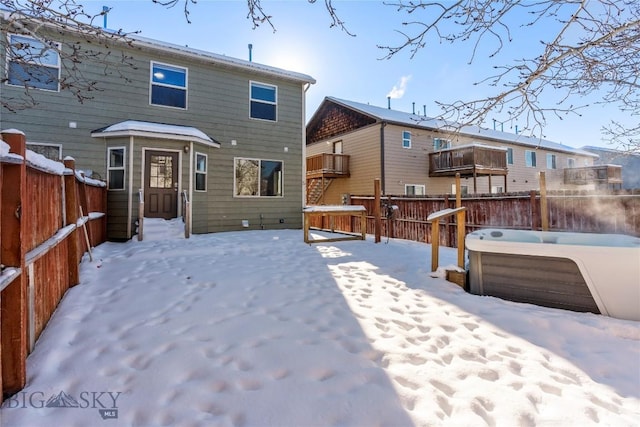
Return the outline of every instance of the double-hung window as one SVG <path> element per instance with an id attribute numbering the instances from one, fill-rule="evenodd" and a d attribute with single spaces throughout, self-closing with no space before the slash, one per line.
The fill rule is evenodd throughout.
<path id="1" fill-rule="evenodd" d="M 567 158 L 567 167 L 570 168 L 574 168 L 575 166 L 575 159 L 573 158 Z"/>
<path id="2" fill-rule="evenodd" d="M 187 104 L 188 73 L 186 68 L 159 63 L 151 61 L 150 92 L 150 104 L 171 107 L 186 109 Z"/>
<path id="3" fill-rule="evenodd" d="M 526 150 L 525 153 L 525 161 L 526 167 L 536 167 L 536 154 L 534 151 Z"/>
<path id="4" fill-rule="evenodd" d="M 283 162 L 275 160 L 266 160 L 242 158 L 236 158 L 234 166 L 235 171 L 234 188 L 234 196 L 239 197 L 279 197 L 283 196 Z"/>
<path id="5" fill-rule="evenodd" d="M 513 148 L 507 148 L 507 154 L 506 152 L 507 160 L 507 164 L 512 164 L 514 163 L 513 156 Z"/>
<path id="6" fill-rule="evenodd" d="M 402 147 L 405 148 L 410 149 L 411 147 L 411 132 L 409 131 L 403 131 L 402 134 Z"/>
<path id="7" fill-rule="evenodd" d="M 60 58 L 57 50 L 59 46 L 52 43 L 46 43 L 31 37 L 21 35 L 9 34 L 8 39 L 7 60 L 8 64 L 7 71 L 7 84 L 11 85 L 28 87 L 54 91 L 59 91 L 60 67 Z"/>
<path id="8" fill-rule="evenodd" d="M 433 141 L 433 147 L 435 151 L 451 148 L 450 147 L 451 140 L 440 138 L 434 138 Z"/>
<path id="9" fill-rule="evenodd" d="M 125 147 L 108 147 L 107 161 L 108 183 L 108 190 L 125 190 Z"/>
<path id="10" fill-rule="evenodd" d="M 207 171 L 207 155 L 205 154 L 195 152 L 195 161 L 196 165 L 195 170 L 195 191 L 206 191 Z"/>
<path id="11" fill-rule="evenodd" d="M 405 184 L 405 195 L 414 196 L 424 196 L 425 194 L 425 185 L 415 184 Z"/>
<path id="12" fill-rule="evenodd" d="M 250 118 L 273 121 L 277 121 L 277 86 L 250 81 Z"/>
<path id="13" fill-rule="evenodd" d="M 554 154 L 547 153 L 546 158 L 547 165 L 547 169 L 556 169 L 556 155 Z"/>

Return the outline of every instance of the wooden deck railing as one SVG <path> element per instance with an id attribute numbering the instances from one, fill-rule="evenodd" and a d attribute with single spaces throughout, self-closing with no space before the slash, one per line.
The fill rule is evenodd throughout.
<path id="1" fill-rule="evenodd" d="M 493 147 L 476 145 L 469 145 L 463 147 L 453 148 L 435 152 L 429 154 L 429 176 L 433 177 L 442 176 L 452 176 L 459 172 L 461 175 L 486 174 L 493 174 L 498 175 L 507 173 L 506 150 L 497 147 Z"/>
<path id="2" fill-rule="evenodd" d="M 349 155 L 326 153 L 319 154 L 307 157 L 306 162 L 307 177 L 312 175 L 319 176 L 323 175 L 331 177 L 342 176 L 349 176 L 349 161 L 350 157 Z"/>
<path id="3" fill-rule="evenodd" d="M 598 166 L 593 166 L 564 169 L 564 183 L 567 184 L 579 185 L 594 184 L 622 184 L 622 166 L 616 165 L 596 165 Z"/>

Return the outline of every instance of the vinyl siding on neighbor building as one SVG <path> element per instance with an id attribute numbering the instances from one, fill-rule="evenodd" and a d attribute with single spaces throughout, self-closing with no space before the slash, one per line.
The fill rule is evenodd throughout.
<path id="1" fill-rule="evenodd" d="M 269 228 L 301 228 L 302 186 L 302 164 L 304 133 L 304 85 L 315 82 L 310 77 L 262 66 L 256 66 L 237 60 L 242 66 L 220 63 L 173 49 L 155 48 L 148 45 L 132 48 L 119 46 L 111 51 L 117 56 L 119 49 L 132 58 L 132 67 L 125 66 L 106 74 L 100 64 L 82 63 L 80 67 L 87 79 L 98 81 L 101 90 L 90 93 L 95 97 L 81 104 L 68 92 L 31 91 L 39 106 L 14 113 L 2 113 L 0 128 L 15 128 L 25 131 L 28 141 L 63 144 L 62 156 L 73 155 L 78 169 L 91 170 L 106 180 L 106 146 L 127 146 L 126 173 L 134 181 L 123 191 L 109 191 L 109 210 L 111 229 L 120 237 L 127 225 L 126 199 L 133 200 L 137 207 L 137 193 L 141 185 L 142 147 L 163 148 L 180 152 L 181 174 L 180 190 L 190 190 L 190 157 L 195 151 L 207 154 L 207 192 L 192 192 L 193 233 L 243 229 L 241 220 L 249 220 L 250 228 L 259 228 L 261 223 Z M 91 138 L 92 131 L 127 120 L 144 121 L 194 127 L 220 143 L 219 149 L 194 143 L 189 154 L 184 154 L 185 141 L 151 140 L 135 136 L 133 153 L 130 149 L 129 138 Z M 284 189 L 282 197 L 240 198 L 233 195 L 234 157 L 280 160 L 284 162 Z M 152 61 L 188 69 L 187 109 L 150 105 L 150 69 Z M 250 81 L 277 86 L 277 122 L 250 118 Z M 2 84 L 2 97 L 22 97 L 23 89 Z M 134 160 L 134 174 L 130 169 L 130 155 Z M 1 50 L 0 60 L 5 61 L 5 51 Z M 128 81 L 119 77 L 119 72 L 126 76 Z M 133 188 L 133 194 L 128 194 L 128 188 Z M 75 128 L 70 127 L 70 122 L 75 122 Z"/>

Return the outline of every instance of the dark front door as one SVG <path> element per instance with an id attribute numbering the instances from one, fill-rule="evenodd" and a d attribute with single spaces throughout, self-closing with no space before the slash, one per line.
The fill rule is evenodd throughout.
<path id="1" fill-rule="evenodd" d="M 169 219 L 177 217 L 178 173 L 178 153 L 155 151 L 145 151 L 145 163 L 144 216 L 151 218 L 160 218 Z"/>

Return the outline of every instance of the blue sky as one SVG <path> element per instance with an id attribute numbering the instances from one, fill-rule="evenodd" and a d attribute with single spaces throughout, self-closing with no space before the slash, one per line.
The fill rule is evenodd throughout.
<path id="1" fill-rule="evenodd" d="M 472 65 L 468 64 L 471 54 L 470 45 L 431 43 L 411 59 L 408 51 L 389 59 L 381 59 L 385 52 L 376 46 L 401 43 L 402 39 L 398 32 L 404 20 L 420 18 L 416 15 L 409 18 L 392 7 L 377 1 L 334 1 L 339 15 L 355 38 L 336 28 L 330 28 L 331 20 L 322 0 L 310 5 L 306 0 L 263 1 L 265 10 L 271 15 L 276 31 L 266 24 L 252 30 L 252 23 L 247 18 L 246 1 L 225 1 L 201 0 L 191 6 L 190 24 L 183 15 L 182 3 L 172 8 L 167 8 L 147 0 L 129 1 L 86 1 L 87 10 L 99 11 L 103 5 L 113 8 L 108 17 L 108 28 L 139 32 L 142 36 L 243 59 L 249 59 L 248 43 L 253 44 L 252 61 L 308 74 L 318 81 L 307 92 L 307 118 L 311 117 L 326 95 L 381 106 L 387 106 L 387 97 L 395 89 L 392 109 L 413 112 L 413 102 L 418 112 L 433 116 L 440 112 L 434 100 L 446 101 L 469 100 L 489 95 L 488 88 L 472 84 L 490 75 L 494 66 L 519 57 L 530 56 L 544 36 L 529 29 L 522 31 L 516 25 L 512 26 L 514 39 L 497 58 L 489 59 L 487 54 L 496 46 L 490 39 L 482 45 Z M 543 135 L 547 139 L 576 147 L 587 145 L 609 146 L 602 140 L 600 129 L 612 119 L 629 122 L 631 118 L 611 107 L 593 106 L 581 111 L 582 116 L 568 116 L 561 120 L 548 116 Z M 523 120 L 504 124 L 504 131 L 515 132 L 516 124 L 521 131 L 525 124 Z M 483 126 L 494 127 L 491 119 L 504 120 L 497 113 Z M 561 95 L 548 93 L 549 102 Z M 543 27 L 538 32 L 551 32 L 553 28 Z"/>

